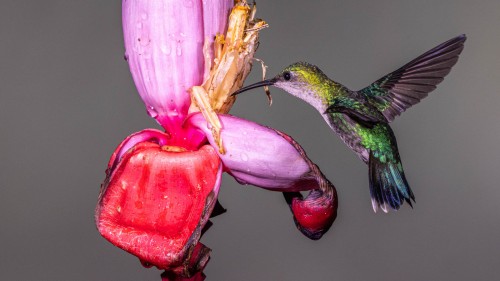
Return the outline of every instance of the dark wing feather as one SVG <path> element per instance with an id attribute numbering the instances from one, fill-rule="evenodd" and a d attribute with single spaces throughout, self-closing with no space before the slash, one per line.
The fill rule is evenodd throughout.
<path id="1" fill-rule="evenodd" d="M 393 72 L 381 78 L 359 92 L 367 97 L 368 101 L 376 107 L 382 112 L 389 122 L 413 105 L 417 103 L 428 95 L 445 77 L 456 63 L 460 54 L 464 47 L 464 43 L 466 39 L 466 35 L 460 35 L 432 49 Z"/>
<path id="2" fill-rule="evenodd" d="M 325 112 L 326 114 L 331 113 L 342 113 L 348 116 L 353 120 L 365 126 L 370 128 L 377 123 L 383 122 L 384 123 L 388 123 L 384 115 L 372 105 L 366 104 L 366 98 L 363 96 L 359 97 L 359 93 L 353 92 L 350 96 L 334 97 L 329 106 Z"/>
<path id="3" fill-rule="evenodd" d="M 340 106 L 338 107 L 329 107 L 326 112 L 329 113 L 341 113 L 345 114 L 351 118 L 353 120 L 363 126 L 369 128 L 373 128 L 380 120 L 372 117 L 372 116 L 363 115 L 361 112 L 354 110 L 350 108 Z M 382 116 L 384 123 L 386 118 Z"/>

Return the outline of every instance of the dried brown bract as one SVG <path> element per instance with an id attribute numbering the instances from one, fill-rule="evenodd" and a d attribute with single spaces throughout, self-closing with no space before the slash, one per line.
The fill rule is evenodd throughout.
<path id="1" fill-rule="evenodd" d="M 253 59 L 258 46 L 259 31 L 268 26 L 265 21 L 255 18 L 256 10 L 255 2 L 251 7 L 245 0 L 236 2 L 231 12 L 229 18 L 227 31 L 225 35 L 220 34 L 216 36 L 213 46 L 213 52 L 209 49 L 210 45 L 207 39 L 204 47 L 205 63 L 205 67 L 206 71 L 205 80 L 201 86 L 195 86 L 190 89 L 192 101 L 191 111 L 201 111 L 206 120 L 210 124 L 213 135 L 217 142 L 221 153 L 225 153 L 220 136 L 220 131 L 222 127 L 216 114 L 221 113 L 223 114 L 228 113 L 236 98 L 230 94 L 242 87 L 244 81 L 251 71 Z"/>

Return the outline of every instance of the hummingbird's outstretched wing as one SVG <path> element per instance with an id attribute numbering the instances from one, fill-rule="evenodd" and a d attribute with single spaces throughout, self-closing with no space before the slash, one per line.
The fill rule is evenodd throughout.
<path id="1" fill-rule="evenodd" d="M 462 34 L 428 51 L 395 71 L 381 78 L 367 87 L 357 92 L 366 96 L 369 102 L 383 113 L 389 123 L 404 111 L 424 98 L 439 84 L 450 71 L 457 61 L 459 56 L 463 49 L 466 36 Z"/>

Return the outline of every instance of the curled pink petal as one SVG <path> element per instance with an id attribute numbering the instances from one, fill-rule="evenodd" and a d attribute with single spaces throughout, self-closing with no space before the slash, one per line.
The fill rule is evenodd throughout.
<path id="1" fill-rule="evenodd" d="M 146 129 L 139 132 L 129 135 L 117 148 L 112 155 L 108 164 L 108 171 L 112 171 L 114 169 L 125 153 L 136 145 L 142 142 L 152 142 L 156 143 L 161 146 L 163 146 L 167 144 L 170 135 L 155 129 Z"/>
<path id="2" fill-rule="evenodd" d="M 311 239 L 316 240 L 320 239 L 330 228 L 337 216 L 338 200 L 336 189 L 332 183 L 324 176 L 317 166 L 307 157 L 305 152 L 299 144 L 289 136 L 283 133 L 278 132 L 284 138 L 290 142 L 304 158 L 316 179 L 316 186 L 304 199 L 300 192 L 284 192 L 283 194 L 294 216 L 294 220 L 297 227 L 304 235 Z"/>
<path id="3" fill-rule="evenodd" d="M 298 229 L 306 236 L 315 240 L 320 238 L 329 229 L 336 217 L 338 204 L 336 189 L 330 181 L 323 175 L 319 169 L 307 156 L 303 149 L 288 135 L 267 127 L 229 115 L 219 115 L 222 126 L 221 135 L 226 151 L 225 155 L 218 153 L 226 169 L 240 183 L 250 184 L 272 190 L 283 192 L 286 200 L 294 216 L 294 220 Z M 210 143 L 216 145 L 204 118 L 198 113 L 190 117 L 187 122 L 205 132 Z M 299 191 L 305 191 L 311 190 L 310 194 L 304 199 Z"/>
<path id="4" fill-rule="evenodd" d="M 231 1 L 225 0 L 212 1 L 208 4 L 202 4 L 206 1 L 162 1 L 140 0 L 123 0 L 122 5 L 123 26 L 125 47 L 125 57 L 128 61 L 131 73 L 139 93 L 147 108 L 149 115 L 157 120 L 170 134 L 174 134 L 186 116 L 190 105 L 190 96 L 187 90 L 192 86 L 201 85 L 204 74 L 203 44 L 206 37 L 211 38 L 224 31 L 227 17 L 222 15 L 227 14 L 231 6 Z"/>
<path id="5" fill-rule="evenodd" d="M 282 191 L 300 191 L 309 190 L 308 183 L 313 184 L 315 180 L 306 161 L 294 147 L 275 130 L 252 122 L 229 115 L 219 115 L 222 126 L 221 135 L 226 152 L 225 154 L 219 154 L 228 172 L 236 178 L 240 183 L 251 184 L 271 190 Z M 189 117 L 188 122 L 205 132 L 210 143 L 215 147 L 216 144 L 203 116 L 199 113 Z"/>
<path id="6" fill-rule="evenodd" d="M 122 142 L 114 152 L 112 155 L 108 164 L 108 170 L 113 170 L 121 159 L 122 156 L 130 149 L 136 145 L 142 142 L 153 142 L 161 146 L 170 145 L 175 145 L 179 143 L 174 142 L 169 134 L 163 132 L 155 129 L 145 129 L 141 131 L 134 133 L 130 135 L 124 140 Z M 186 141 L 182 147 L 188 150 L 195 150 L 199 147 L 201 143 L 205 141 L 205 137 L 202 133 L 191 130 L 182 129 L 187 134 L 184 134 L 189 141 Z"/>

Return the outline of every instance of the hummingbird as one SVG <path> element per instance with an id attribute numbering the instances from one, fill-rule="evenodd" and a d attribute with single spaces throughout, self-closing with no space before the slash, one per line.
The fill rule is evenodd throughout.
<path id="1" fill-rule="evenodd" d="M 395 118 L 427 96 L 444 78 L 451 71 L 464 47 L 466 36 L 462 34 L 443 43 L 428 51 L 396 70 L 382 77 L 363 89 L 356 91 L 351 90 L 326 76 L 317 66 L 304 62 L 293 63 L 285 68 L 277 75 L 271 79 L 261 81 L 242 88 L 231 95 L 236 95 L 251 89 L 264 86 L 275 86 L 308 103 L 321 113 L 324 119 L 330 127 L 357 156 L 369 166 L 369 184 L 372 206 L 375 213 L 379 209 L 387 213 L 389 207 L 396 211 L 406 202 L 412 207 L 415 197 L 406 179 L 394 132 L 389 125 Z"/>

